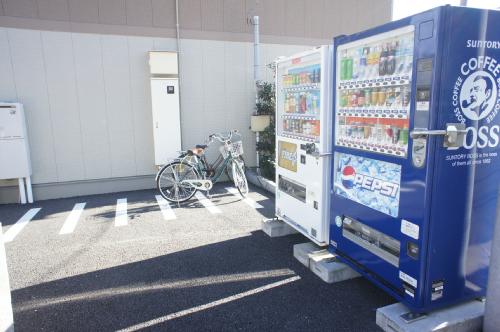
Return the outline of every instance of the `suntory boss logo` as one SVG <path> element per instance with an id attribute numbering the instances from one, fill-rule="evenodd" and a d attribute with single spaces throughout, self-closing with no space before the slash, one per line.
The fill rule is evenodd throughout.
<path id="1" fill-rule="evenodd" d="M 342 169 L 341 176 L 341 180 L 342 184 L 346 189 L 350 189 L 355 186 L 359 186 L 363 189 L 375 192 L 378 192 L 382 195 L 390 197 L 395 198 L 398 192 L 399 188 L 398 184 L 387 181 L 382 180 L 368 175 L 357 173 L 353 166 L 347 165 Z"/>
<path id="2" fill-rule="evenodd" d="M 500 87 L 500 64 L 493 58 L 489 56 L 478 56 L 469 59 L 461 64 L 460 69 L 460 74 L 457 78 L 454 85 L 452 97 L 453 111 L 455 116 L 460 123 L 465 124 L 467 120 L 478 121 L 486 124 L 481 126 L 477 125 L 473 125 L 466 128 L 467 132 L 464 138 L 463 146 L 467 149 L 477 148 L 494 147 L 498 145 L 499 141 L 500 125 L 490 125 L 493 120 L 497 115 L 500 109 L 500 99 L 498 95 Z"/>

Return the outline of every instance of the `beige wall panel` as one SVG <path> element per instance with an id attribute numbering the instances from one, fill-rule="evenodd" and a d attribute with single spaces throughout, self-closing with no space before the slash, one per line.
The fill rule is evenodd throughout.
<path id="1" fill-rule="evenodd" d="M 244 157 L 247 163 L 253 162 L 252 158 L 255 147 L 255 139 L 251 137 L 254 135 L 249 131 L 250 116 L 253 112 L 254 104 L 254 99 L 247 99 L 248 91 L 252 89 L 253 82 L 246 79 L 253 76 L 253 71 L 251 65 L 249 67 L 249 61 L 251 44 L 238 42 L 225 42 L 225 57 L 224 62 L 225 70 L 226 93 L 224 98 L 228 129 L 237 129 L 242 135 L 243 145 L 245 153 Z M 232 84 L 232 82 L 242 82 L 239 84 Z"/>
<path id="2" fill-rule="evenodd" d="M 130 66 L 128 54 L 128 48 L 127 37 L 117 36 L 101 36 L 101 40 L 103 51 L 103 59 L 104 77 L 106 96 L 106 107 L 109 121 L 108 126 L 110 139 L 112 174 L 113 177 L 129 176 L 136 174 L 136 167 L 135 152 L 136 150 L 133 123 L 133 117 L 131 105 Z"/>
<path id="3" fill-rule="evenodd" d="M 132 26 L 143 26 L 152 27 L 153 23 L 152 0 L 140 0 L 142 1 L 134 0 L 126 0 L 127 25 Z"/>
<path id="4" fill-rule="evenodd" d="M 20 17 L 35 18 L 38 16 L 38 10 L 36 0 L 2 0 L 5 15 L 12 16 Z"/>
<path id="5" fill-rule="evenodd" d="M 89 34 L 72 34 L 74 49 L 78 96 L 80 111 L 83 151 L 84 161 L 86 173 L 86 179 L 95 179 L 111 177 L 111 152 L 108 123 L 109 123 L 106 107 L 106 100 L 103 69 L 101 41 L 99 35 Z"/>
<path id="6" fill-rule="evenodd" d="M 81 134 L 81 124 L 76 85 L 76 77 L 74 65 L 73 48 L 71 34 L 66 32 L 42 32 L 42 39 L 47 85 L 51 115 L 54 140 L 54 146 L 56 157 L 59 181 L 73 181 L 85 179 L 85 173 Z"/>
<path id="7" fill-rule="evenodd" d="M 153 26 L 158 27 L 171 28 L 175 28 L 175 16 L 176 12 L 175 5 L 175 0 L 152 0 L 153 14 Z"/>
<path id="8" fill-rule="evenodd" d="M 202 29 L 208 31 L 224 31 L 224 0 L 211 0 L 209 1 L 201 1 L 201 11 Z"/>
<path id="9" fill-rule="evenodd" d="M 243 0 L 224 0 L 224 19 L 223 17 L 224 25 L 224 31 L 229 32 L 245 32 L 246 28 L 245 1 Z"/>
<path id="10" fill-rule="evenodd" d="M 129 47 L 130 74 L 131 96 L 131 103 L 133 115 L 135 146 L 135 151 L 137 170 L 137 175 L 155 174 L 154 150 L 151 97 L 148 58 L 148 52 L 154 49 L 154 42 L 152 38 L 146 37 L 129 37 L 128 41 Z"/>
<path id="11" fill-rule="evenodd" d="M 0 84 L 0 101 L 5 101 L 14 102 L 18 99 L 14 80 L 14 76 L 11 57 L 10 53 L 10 49 L 7 32 L 7 29 L 0 28 L 0 71 L 1 75 Z"/>
<path id="12" fill-rule="evenodd" d="M 305 36 L 308 36 L 316 38 L 323 38 L 323 32 L 324 20 L 332 19 L 325 14 L 325 3 L 331 0 L 306 0 L 305 3 L 305 26 L 304 28 L 305 32 Z"/>
<path id="13" fill-rule="evenodd" d="M 299 37 L 304 37 L 305 29 L 305 7 L 304 0 L 287 0 L 285 10 L 285 31 L 286 35 L 298 36 Z"/>
<path id="14" fill-rule="evenodd" d="M 99 22 L 105 24 L 109 24 L 126 25 L 126 9 L 125 0 L 99 0 Z"/>
<path id="15" fill-rule="evenodd" d="M 187 149 L 192 147 L 197 144 L 203 144 L 208 135 L 204 123 L 203 115 L 204 95 L 204 87 L 202 75 L 203 69 L 203 59 L 201 55 L 203 51 L 202 41 L 190 39 L 191 40 L 182 40 L 180 60 L 181 70 L 180 74 L 181 120 L 182 149 Z"/>
<path id="16" fill-rule="evenodd" d="M 225 42 L 217 41 L 202 41 L 203 51 L 203 62 L 202 79 L 204 87 L 204 91 L 203 100 L 204 104 L 203 111 L 203 121 L 208 134 L 211 132 L 218 132 L 227 130 L 226 111 L 224 101 L 225 89 L 224 46 Z"/>
<path id="17" fill-rule="evenodd" d="M 14 29 L 8 29 L 8 37 L 11 50 L 15 81 L 18 93 L 19 102 L 24 104 L 27 119 L 30 144 L 31 156 L 33 175 L 33 183 L 37 183 L 58 182 L 56 159 L 54 148 L 54 140 L 51 119 L 52 118 L 47 90 L 47 82 L 45 72 L 45 64 L 43 58 L 41 39 L 41 33 L 38 31 Z"/>
<path id="18" fill-rule="evenodd" d="M 348 15 L 343 10 L 343 8 L 340 3 L 340 1 L 330 1 L 326 0 L 324 8 L 324 13 L 323 28 L 322 37 L 328 39 L 333 39 L 333 37 L 341 34 L 342 28 L 343 23 L 341 17 L 343 15 Z"/>
<path id="19" fill-rule="evenodd" d="M 179 22 L 181 29 L 201 30 L 201 0 L 183 0 L 179 2 Z"/>
<path id="20" fill-rule="evenodd" d="M 260 30 L 262 34 L 279 35 L 285 35 L 285 0 L 273 0 L 271 1 L 263 1 L 263 11 L 261 19 L 260 17 L 261 30 Z"/>
<path id="21" fill-rule="evenodd" d="M 40 19 L 69 21 L 69 11 L 68 4 L 67 0 L 37 0 L 38 7 L 39 13 L 39 17 Z"/>
<path id="22" fill-rule="evenodd" d="M 69 7 L 70 19 L 73 22 L 96 23 L 99 21 L 99 0 L 84 0 L 86 1 L 78 0 L 68 0 Z"/>
<path id="23" fill-rule="evenodd" d="M 161 51 L 177 51 L 176 40 L 177 39 L 169 38 L 153 38 L 154 48 L 154 50 Z M 184 40 L 181 40 L 181 45 L 183 41 Z"/>

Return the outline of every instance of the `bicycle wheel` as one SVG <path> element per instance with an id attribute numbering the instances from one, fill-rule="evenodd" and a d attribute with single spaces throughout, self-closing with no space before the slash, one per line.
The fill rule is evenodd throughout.
<path id="1" fill-rule="evenodd" d="M 232 179 L 235 185 L 242 197 L 246 197 L 248 193 L 248 185 L 244 170 L 244 163 L 240 160 L 234 159 L 236 160 L 232 160 L 231 170 L 232 170 Z"/>
<path id="2" fill-rule="evenodd" d="M 197 189 L 188 184 L 182 183 L 183 180 L 195 180 L 200 179 L 200 177 L 194 166 L 179 161 L 175 161 L 164 166 L 159 172 L 157 176 L 157 187 L 161 194 L 166 200 L 177 203 L 183 202 L 188 200 L 196 193 Z"/>

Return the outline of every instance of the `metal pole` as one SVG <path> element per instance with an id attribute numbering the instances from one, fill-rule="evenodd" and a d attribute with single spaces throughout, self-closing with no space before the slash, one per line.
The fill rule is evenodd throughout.
<path id="1" fill-rule="evenodd" d="M 489 275 L 486 299 L 486 304 L 483 327 L 483 332 L 492 332 L 497 331 L 500 326 L 500 305 L 497 303 L 500 298 L 500 194 L 497 200 L 496 223 L 492 242 L 489 271 Z"/>
<path id="2" fill-rule="evenodd" d="M 260 50 L 259 27 L 259 16 L 253 16 L 252 23 L 254 27 L 254 80 L 256 92 L 256 104 L 258 101 L 258 83 L 260 79 Z M 257 174 L 260 174 L 259 152 L 257 149 L 256 154 L 256 158 Z M 256 143 L 259 144 L 259 132 L 256 132 Z"/>

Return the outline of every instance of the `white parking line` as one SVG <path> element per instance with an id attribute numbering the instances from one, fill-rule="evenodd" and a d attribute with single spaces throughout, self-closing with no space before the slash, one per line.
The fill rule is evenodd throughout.
<path id="1" fill-rule="evenodd" d="M 252 199 L 248 197 L 246 197 L 242 199 L 246 204 L 255 209 L 262 209 L 263 207 L 262 205 L 256 202 Z M 239 198 L 243 198 L 242 197 L 237 189 L 232 187 L 226 187 L 225 189 L 230 193 Z"/>
<path id="2" fill-rule="evenodd" d="M 163 218 L 166 220 L 171 220 L 176 219 L 176 216 L 174 212 L 171 208 L 167 200 L 163 198 L 163 197 L 159 195 L 155 195 L 155 197 L 157 201 L 163 215 Z"/>
<path id="3" fill-rule="evenodd" d="M 14 326 L 12 305 L 7 263 L 5 249 L 3 241 L 2 230 L 2 225 L 0 222 L 0 331 L 14 331 Z"/>
<path id="4" fill-rule="evenodd" d="M 200 192 L 198 192 L 200 191 L 196 192 L 195 196 L 199 201 L 210 213 L 215 214 L 222 213 L 222 211 L 216 206 L 204 195 Z"/>
<path id="5" fill-rule="evenodd" d="M 117 203 L 115 215 L 115 226 L 117 227 L 121 226 L 125 226 L 128 224 L 127 207 L 127 198 L 117 199 Z"/>
<path id="6" fill-rule="evenodd" d="M 3 238 L 5 243 L 11 242 L 31 220 L 41 209 L 42 208 L 34 208 L 32 209 L 31 209 L 27 212 L 13 225 L 6 231 Z"/>
<path id="7" fill-rule="evenodd" d="M 247 291 L 205 304 L 195 307 L 173 313 L 169 314 L 165 316 L 154 319 L 128 327 L 124 329 L 118 330 L 119 332 L 123 331 L 137 331 L 169 321 L 178 318 L 191 314 L 212 308 L 220 305 L 238 300 L 252 295 L 257 294 L 270 289 L 288 284 L 296 281 L 302 278 L 299 276 L 296 276 L 289 278 Z"/>
<path id="8" fill-rule="evenodd" d="M 76 227 L 77 224 L 86 204 L 87 203 L 79 203 L 75 204 L 73 209 L 66 219 L 59 233 L 60 234 L 69 234 L 73 232 Z"/>

